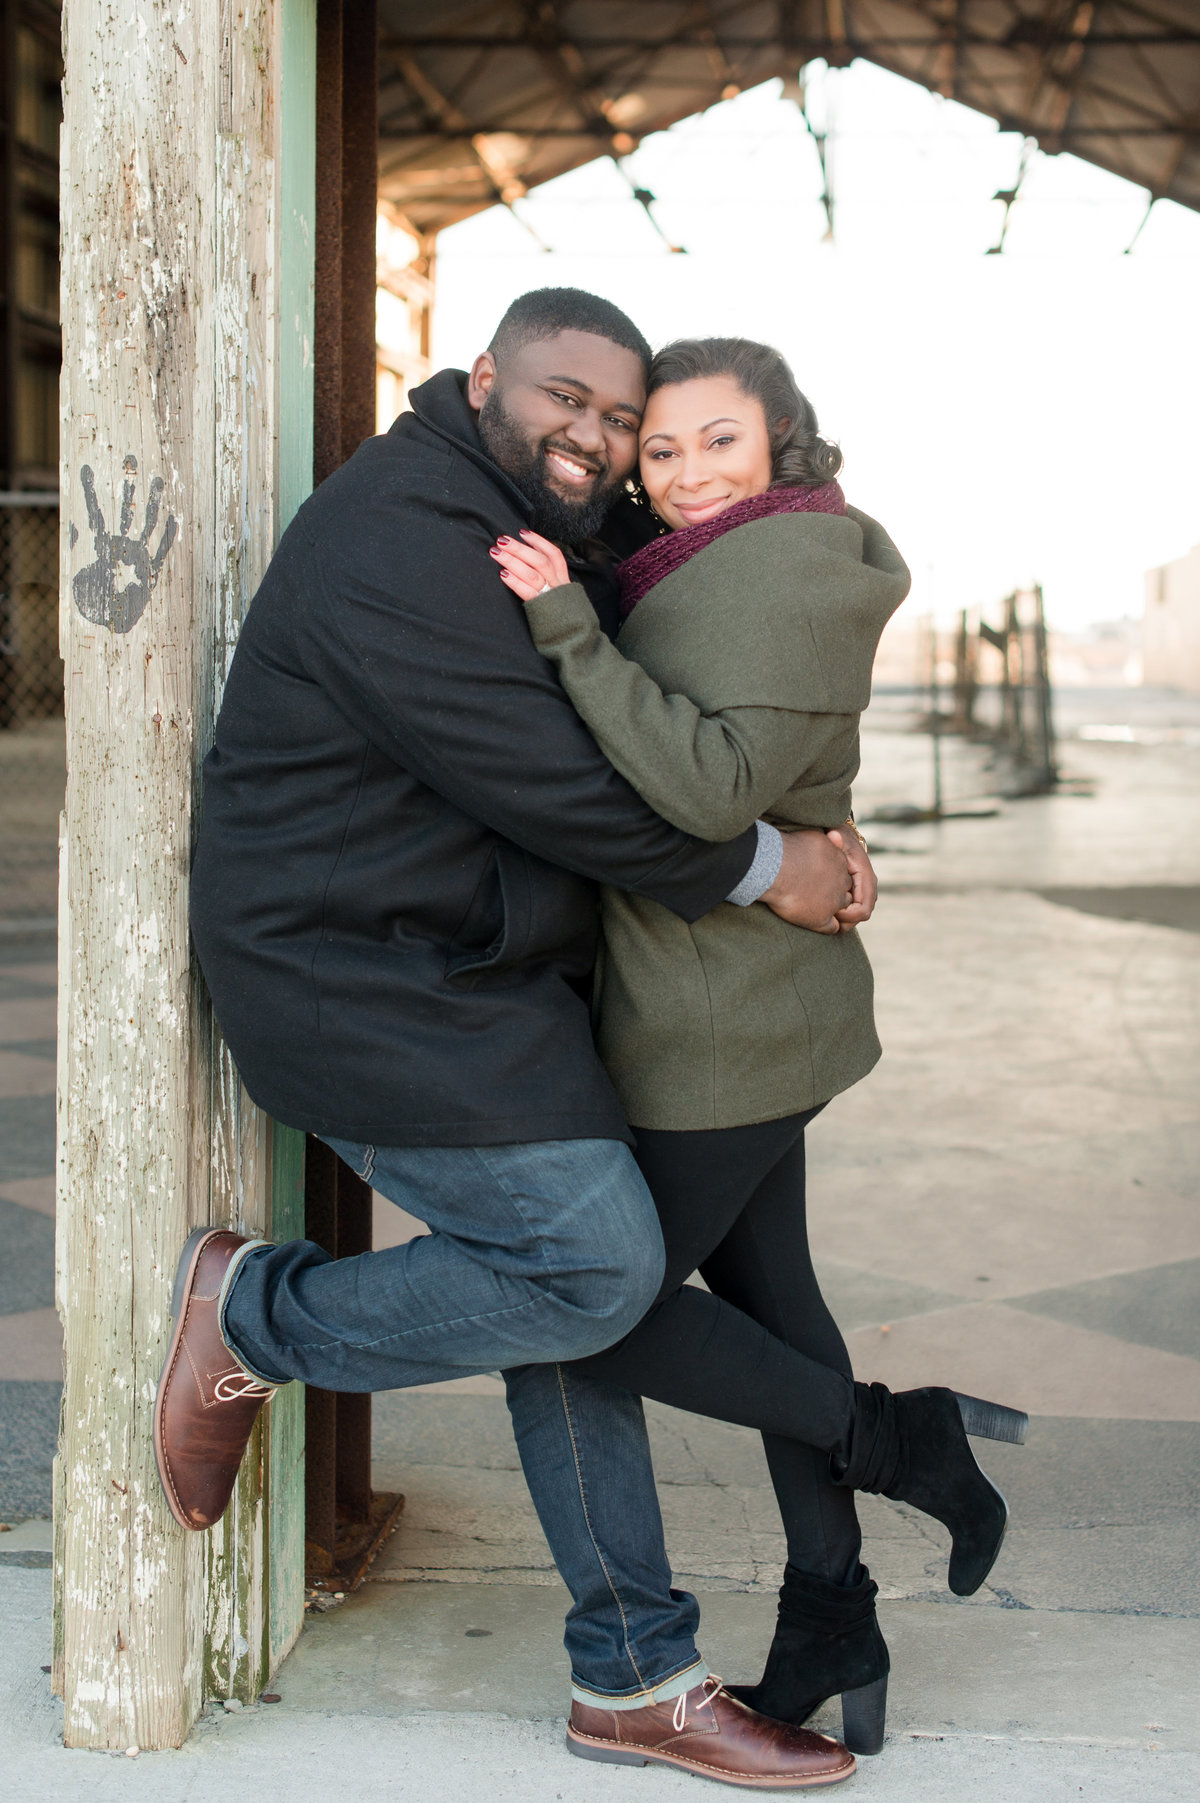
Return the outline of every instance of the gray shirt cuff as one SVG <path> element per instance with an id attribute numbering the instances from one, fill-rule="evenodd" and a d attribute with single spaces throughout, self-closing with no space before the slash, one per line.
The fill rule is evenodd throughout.
<path id="1" fill-rule="evenodd" d="M 758 837 L 756 854 L 748 870 L 737 886 L 725 899 L 738 907 L 746 907 L 759 900 L 774 883 L 779 874 L 783 857 L 783 840 L 780 831 L 771 825 L 760 820 L 755 823 Z"/>

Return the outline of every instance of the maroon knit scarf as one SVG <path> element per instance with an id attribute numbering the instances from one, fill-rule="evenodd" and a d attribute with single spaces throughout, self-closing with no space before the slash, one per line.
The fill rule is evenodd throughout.
<path id="1" fill-rule="evenodd" d="M 844 515 L 847 503 L 839 483 L 832 481 L 813 487 L 775 487 L 735 503 L 710 520 L 664 534 L 618 565 L 621 615 L 624 619 L 655 585 L 725 533 L 751 521 L 787 512 L 815 512 Z"/>

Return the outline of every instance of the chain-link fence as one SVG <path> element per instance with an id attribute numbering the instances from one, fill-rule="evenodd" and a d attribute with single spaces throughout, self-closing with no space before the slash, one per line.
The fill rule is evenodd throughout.
<path id="1" fill-rule="evenodd" d="M 58 494 L 0 493 L 0 730 L 24 726 L 62 713 L 63 679 L 58 643 Z"/>
<path id="2" fill-rule="evenodd" d="M 58 649 L 58 494 L 0 493 L 0 933 L 14 922 L 52 922 L 55 906 L 58 813 L 62 803 L 64 770 L 62 666 Z"/>

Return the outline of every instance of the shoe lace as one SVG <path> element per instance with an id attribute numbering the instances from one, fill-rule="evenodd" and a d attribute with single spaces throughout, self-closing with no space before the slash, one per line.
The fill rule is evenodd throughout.
<path id="1" fill-rule="evenodd" d="M 722 1687 L 722 1679 L 711 1674 L 706 1677 L 698 1688 L 701 1693 L 695 1705 L 698 1710 L 706 1706 L 712 1711 L 712 1700 Z M 672 1720 L 675 1733 L 682 1732 L 687 1720 L 688 1698 L 695 1695 L 695 1690 L 682 1692 L 677 1701 Z"/>
<path id="2" fill-rule="evenodd" d="M 213 1391 L 214 1401 L 227 1402 L 242 1399 L 269 1399 L 274 1393 L 275 1387 L 265 1384 L 243 1371 L 223 1374 L 215 1383 Z"/>

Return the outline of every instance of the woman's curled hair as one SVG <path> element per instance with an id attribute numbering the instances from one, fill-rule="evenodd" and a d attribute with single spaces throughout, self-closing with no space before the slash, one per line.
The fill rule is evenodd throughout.
<path id="1" fill-rule="evenodd" d="M 648 394 L 692 380 L 727 377 L 746 395 L 762 405 L 772 448 L 772 487 L 810 487 L 834 480 L 844 462 L 839 446 L 819 436 L 815 410 L 798 386 L 787 362 L 775 348 L 742 338 L 715 337 L 702 339 L 679 339 L 655 354 L 648 374 Z"/>

